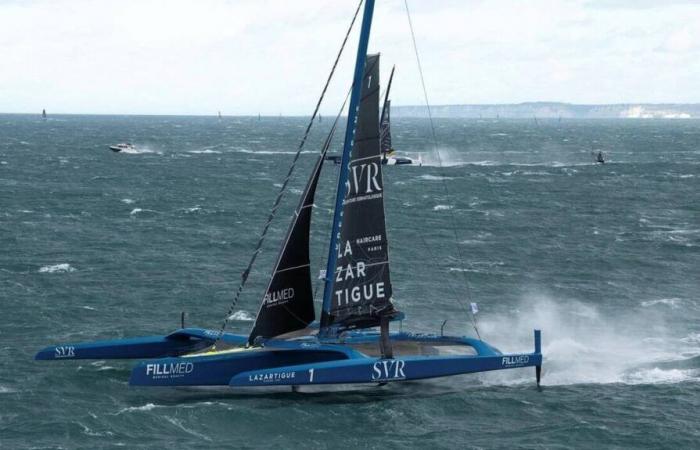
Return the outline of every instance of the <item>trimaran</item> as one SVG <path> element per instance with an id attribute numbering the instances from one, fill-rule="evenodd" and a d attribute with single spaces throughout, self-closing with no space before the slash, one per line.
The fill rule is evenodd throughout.
<path id="1" fill-rule="evenodd" d="M 315 320 L 309 252 L 309 237 L 314 197 L 329 140 L 325 145 L 312 171 L 287 233 L 251 332 L 245 335 L 200 328 L 181 328 L 166 335 L 49 346 L 35 356 L 40 360 L 105 359 L 143 359 L 133 369 L 129 384 L 143 386 L 228 386 L 243 387 L 324 385 L 331 384 L 379 384 L 496 370 L 535 366 L 538 385 L 542 361 L 540 333 L 534 330 L 534 353 L 504 354 L 479 338 L 419 334 L 389 330 L 391 322 L 404 317 L 393 305 L 385 221 L 379 125 L 379 55 L 366 55 L 375 0 L 365 0 L 362 26 L 360 35 L 335 204 L 326 270 L 325 285 L 320 323 Z"/>

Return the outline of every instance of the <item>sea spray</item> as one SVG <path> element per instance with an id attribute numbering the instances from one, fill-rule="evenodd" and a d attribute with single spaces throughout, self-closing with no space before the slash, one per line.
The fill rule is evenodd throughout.
<path id="1" fill-rule="evenodd" d="M 630 311 L 610 314 L 602 312 L 595 306 L 571 299 L 556 299 L 540 294 L 525 296 L 513 313 L 497 317 L 489 316 L 487 310 L 480 318 L 479 325 L 482 337 L 499 348 L 509 351 L 532 351 L 533 329 L 541 329 L 543 334 L 543 385 L 555 385 L 617 383 L 633 384 L 684 381 L 698 376 L 698 370 L 692 368 L 678 369 L 674 363 L 680 366 L 690 352 L 700 352 L 700 344 L 681 336 L 672 336 L 665 324 L 658 316 L 641 311 Z M 534 376 L 529 370 L 510 371 L 481 375 L 482 382 L 489 384 L 514 384 L 531 382 Z"/>

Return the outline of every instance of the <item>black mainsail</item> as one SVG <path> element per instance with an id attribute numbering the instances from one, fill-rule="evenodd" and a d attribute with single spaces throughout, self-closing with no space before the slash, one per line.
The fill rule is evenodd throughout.
<path id="1" fill-rule="evenodd" d="M 333 327 L 340 329 L 373 327 L 379 325 L 383 318 L 391 317 L 396 313 L 391 302 L 392 289 L 390 278 L 384 208 L 379 127 L 379 55 L 368 55 L 365 66 L 354 143 L 349 164 L 349 173 L 343 205 L 340 238 L 338 242 L 336 268 L 332 278 L 330 304 L 324 309 L 321 321 L 321 328 Z"/>
<path id="2" fill-rule="evenodd" d="M 269 284 L 263 297 L 255 323 L 249 337 L 249 344 L 254 344 L 258 337 L 268 338 L 305 328 L 315 319 L 309 250 L 310 227 L 315 193 L 324 159 L 332 137 L 335 126 L 325 141 L 323 150 L 316 163 L 291 222 L 272 274 Z"/>

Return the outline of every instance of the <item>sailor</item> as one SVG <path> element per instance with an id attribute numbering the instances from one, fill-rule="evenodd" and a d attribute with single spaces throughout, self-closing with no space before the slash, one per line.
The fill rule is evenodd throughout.
<path id="1" fill-rule="evenodd" d="M 597 162 L 600 163 L 604 163 L 605 161 L 603 156 L 602 151 L 599 151 L 597 155 Z"/>

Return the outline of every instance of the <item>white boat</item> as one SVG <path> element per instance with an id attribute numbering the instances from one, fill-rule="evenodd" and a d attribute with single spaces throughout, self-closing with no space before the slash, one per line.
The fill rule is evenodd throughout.
<path id="1" fill-rule="evenodd" d="M 135 146 L 133 144 L 129 143 L 120 143 L 118 144 L 109 146 L 110 150 L 114 152 L 120 152 L 126 150 L 135 150 Z"/>

